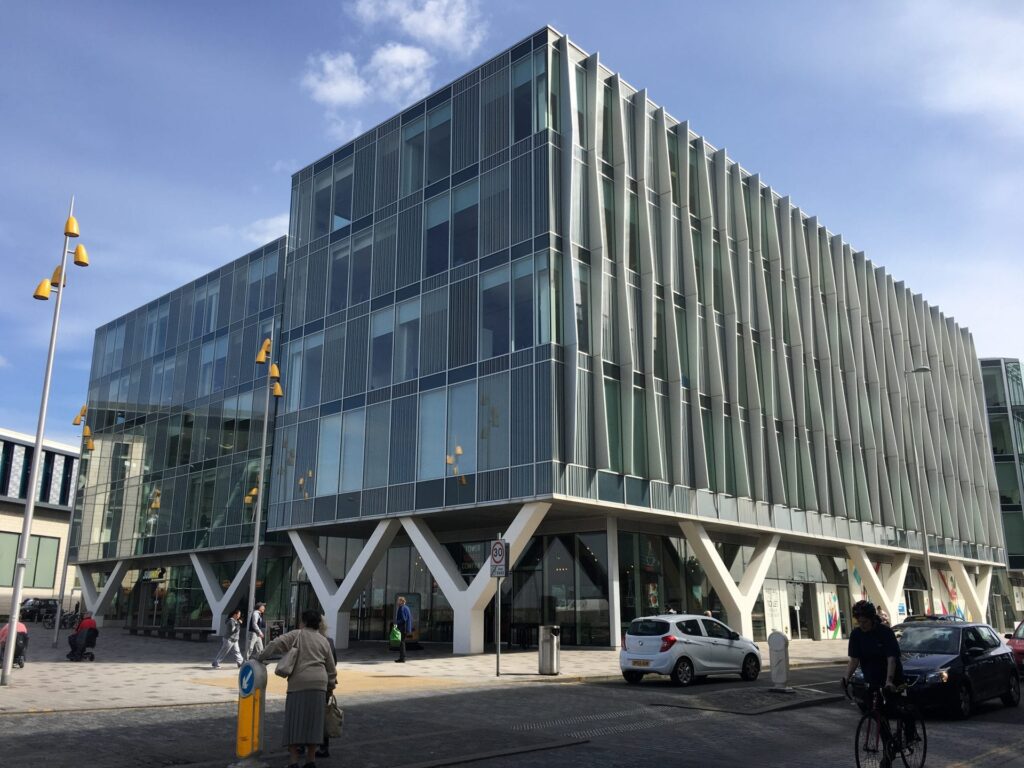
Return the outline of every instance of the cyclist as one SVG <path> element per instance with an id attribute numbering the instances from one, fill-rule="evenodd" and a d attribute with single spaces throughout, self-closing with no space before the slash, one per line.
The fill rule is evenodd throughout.
<path id="1" fill-rule="evenodd" d="M 851 613 L 859 625 L 850 632 L 848 647 L 849 660 L 846 675 L 841 681 L 845 689 L 850 677 L 859 666 L 862 670 L 865 682 L 869 690 L 892 689 L 901 676 L 900 650 L 898 641 L 892 629 L 883 623 L 873 603 L 862 599 L 853 605 Z"/>

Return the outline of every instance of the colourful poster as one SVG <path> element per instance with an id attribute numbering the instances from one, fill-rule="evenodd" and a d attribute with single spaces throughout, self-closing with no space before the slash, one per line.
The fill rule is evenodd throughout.
<path id="1" fill-rule="evenodd" d="M 839 602 L 837 593 L 829 587 L 825 587 L 821 593 L 822 639 L 839 639 L 841 636 L 841 626 L 839 610 Z"/>

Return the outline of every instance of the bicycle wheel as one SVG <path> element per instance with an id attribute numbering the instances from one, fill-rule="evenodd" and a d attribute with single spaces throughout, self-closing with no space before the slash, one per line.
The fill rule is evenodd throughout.
<path id="1" fill-rule="evenodd" d="M 855 756 L 857 768 L 889 768 L 891 762 L 886 755 L 886 747 L 888 740 L 885 735 L 881 719 L 875 712 L 870 712 L 861 718 L 856 731 L 855 740 Z"/>
<path id="2" fill-rule="evenodd" d="M 913 721 L 913 727 L 908 734 L 907 722 L 901 722 L 899 726 L 900 730 L 900 754 L 903 765 L 907 768 L 924 768 L 927 751 L 927 735 L 924 721 L 918 718 Z"/>

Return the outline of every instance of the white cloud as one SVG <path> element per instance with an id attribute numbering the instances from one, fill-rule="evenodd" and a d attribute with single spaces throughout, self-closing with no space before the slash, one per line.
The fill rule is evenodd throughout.
<path id="1" fill-rule="evenodd" d="M 363 121 L 358 119 L 349 119 L 341 116 L 336 113 L 332 113 L 328 115 L 328 134 L 331 139 L 343 143 L 348 141 L 360 135 L 363 131 Z"/>
<path id="2" fill-rule="evenodd" d="M 391 42 L 376 49 L 365 69 L 375 91 L 386 101 L 403 102 L 414 100 L 426 95 L 430 90 L 430 72 L 435 60 L 422 48 Z"/>
<path id="3" fill-rule="evenodd" d="M 289 219 L 289 213 L 283 213 L 278 215 L 254 221 L 241 233 L 244 239 L 256 245 L 263 245 L 286 234 L 288 229 Z"/>
<path id="4" fill-rule="evenodd" d="M 6 357 L 0 354 L 0 369 L 8 368 L 10 364 Z"/>
<path id="5" fill-rule="evenodd" d="M 388 23 L 397 24 L 400 30 L 418 42 L 443 49 L 457 56 L 463 56 L 473 53 L 482 43 L 486 33 L 486 28 L 478 0 L 356 0 L 352 7 L 355 16 L 365 23 Z"/>
<path id="6" fill-rule="evenodd" d="M 369 86 L 359 73 L 354 56 L 346 51 L 333 54 L 323 53 L 310 57 L 307 69 L 302 78 L 302 85 L 317 103 L 334 108 L 356 105 L 364 101 L 369 92 Z"/>

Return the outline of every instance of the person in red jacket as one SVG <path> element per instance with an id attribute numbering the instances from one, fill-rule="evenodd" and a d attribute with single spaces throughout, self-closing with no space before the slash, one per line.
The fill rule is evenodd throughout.
<path id="1" fill-rule="evenodd" d="M 98 633 L 98 627 L 90 612 L 84 612 L 82 618 L 76 626 L 73 633 L 68 638 L 68 642 L 71 650 L 69 657 L 73 655 L 80 655 L 84 649 L 89 630 L 96 630 Z"/>

